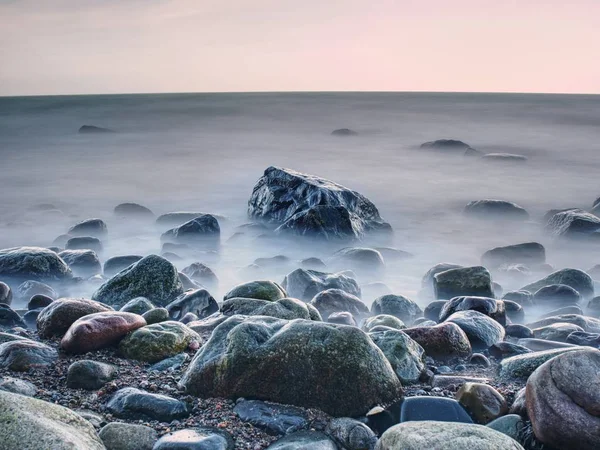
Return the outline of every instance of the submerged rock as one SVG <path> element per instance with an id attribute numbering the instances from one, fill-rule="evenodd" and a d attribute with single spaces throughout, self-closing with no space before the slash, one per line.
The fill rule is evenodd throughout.
<path id="1" fill-rule="evenodd" d="M 208 288 L 216 288 L 218 285 L 218 279 L 214 272 L 207 266 L 199 262 L 196 262 L 188 266 L 183 269 L 182 272 L 191 279 L 198 282 L 202 285 Z"/>
<path id="2" fill-rule="evenodd" d="M 527 285 L 520 289 L 533 293 L 546 286 L 562 284 L 568 286 L 579 292 L 584 299 L 591 299 L 594 295 L 594 286 L 592 278 L 586 273 L 577 269 L 566 268 L 554 272 L 542 279 Z"/>
<path id="3" fill-rule="evenodd" d="M 235 316 L 226 320 L 213 331 L 210 339 L 196 355 L 179 383 L 188 393 L 208 397 L 224 397 L 228 398 L 247 397 L 300 406 L 318 408 L 333 415 L 355 415 L 364 414 L 374 405 L 395 400 L 402 395 L 401 385 L 385 357 L 366 334 L 357 328 L 312 321 L 299 320 L 289 321 L 264 317 L 249 317 Z"/>
<path id="4" fill-rule="evenodd" d="M 290 297 L 297 298 L 305 301 L 309 301 L 317 294 L 322 291 L 329 289 L 340 289 L 359 298 L 361 297 L 361 291 L 359 285 L 355 280 L 344 273 L 327 273 L 314 270 L 297 269 L 286 276 L 282 284 L 282 286 L 286 291 Z"/>
<path id="5" fill-rule="evenodd" d="M 577 209 L 571 209 L 557 212 L 551 216 L 547 222 L 545 229 L 552 234 L 559 237 L 572 238 L 582 238 L 597 237 L 600 226 L 600 218 L 583 210 Z"/>
<path id="6" fill-rule="evenodd" d="M 344 291 L 339 289 L 328 289 L 317 294 L 311 301 L 311 305 L 315 307 L 318 310 L 322 317 L 329 317 L 332 313 L 341 312 L 348 312 L 357 317 L 365 316 L 369 314 L 369 309 L 359 298 Z"/>
<path id="7" fill-rule="evenodd" d="M 385 266 L 383 258 L 380 252 L 371 248 L 349 247 L 340 250 L 333 254 L 329 262 L 330 265 L 343 270 L 355 270 L 359 272 L 374 273 L 381 272 Z"/>
<path id="8" fill-rule="evenodd" d="M 459 151 L 463 152 L 472 147 L 462 141 L 450 139 L 438 139 L 440 140 L 431 141 L 423 143 L 420 147 L 421 149 L 434 150 L 455 151 Z"/>
<path id="9" fill-rule="evenodd" d="M 166 242 L 181 243 L 196 247 L 198 245 L 209 248 L 217 248 L 220 240 L 220 227 L 216 218 L 209 214 L 195 218 L 175 228 L 169 230 L 162 234 L 161 241 Z"/>
<path id="10" fill-rule="evenodd" d="M 482 156 L 481 159 L 482 161 L 512 163 L 522 163 L 529 159 L 525 156 L 516 154 L 504 153 L 490 153 Z"/>
<path id="11" fill-rule="evenodd" d="M 64 247 L 68 250 L 91 250 L 95 252 L 101 253 L 103 251 L 103 247 L 102 243 L 99 238 L 88 236 L 80 236 L 74 237 L 68 239 Z"/>
<path id="12" fill-rule="evenodd" d="M 114 209 L 114 215 L 124 218 L 137 219 L 151 219 L 154 217 L 154 213 L 146 207 L 136 203 L 123 203 L 118 205 Z"/>
<path id="13" fill-rule="evenodd" d="M 451 299 L 458 296 L 467 296 L 494 297 L 491 276 L 487 269 L 481 266 L 465 267 L 451 269 L 437 273 L 433 278 L 433 282 L 436 298 L 441 299 Z"/>
<path id="14" fill-rule="evenodd" d="M 487 267 L 492 268 L 497 268 L 503 265 L 518 264 L 535 265 L 544 264 L 546 261 L 545 248 L 541 244 L 534 242 L 525 243 L 495 248 L 484 253 L 482 257 L 482 264 Z"/>
<path id="15" fill-rule="evenodd" d="M 103 237 L 107 234 L 107 227 L 105 222 L 101 219 L 95 218 L 90 218 L 92 219 L 87 219 L 80 222 L 71 227 L 68 231 L 68 234 L 72 236 L 80 236 L 84 237 L 89 236 L 98 238 Z"/>
<path id="16" fill-rule="evenodd" d="M 355 131 L 347 128 L 342 128 L 340 129 L 336 129 L 331 132 L 331 135 L 336 136 L 346 137 L 351 136 L 356 136 L 359 134 Z"/>
<path id="17" fill-rule="evenodd" d="M 72 271 L 77 276 L 88 277 L 102 273 L 102 266 L 97 254 L 91 250 L 64 250 L 58 254 L 68 265 Z"/>
<path id="18" fill-rule="evenodd" d="M 501 200 L 485 199 L 487 200 L 481 200 L 473 201 L 467 204 L 464 210 L 464 213 L 469 216 L 485 219 L 500 219 L 525 221 L 529 219 L 529 215 L 525 209 L 515 203 Z"/>
<path id="19" fill-rule="evenodd" d="M 84 125 L 79 128 L 78 132 L 81 134 L 91 134 L 114 133 L 114 131 L 110 129 L 96 126 L 92 125 Z"/>

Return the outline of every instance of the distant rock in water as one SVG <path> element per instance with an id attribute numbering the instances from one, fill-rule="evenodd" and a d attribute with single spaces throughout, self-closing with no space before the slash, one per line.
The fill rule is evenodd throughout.
<path id="1" fill-rule="evenodd" d="M 528 158 L 522 155 L 506 153 L 490 153 L 482 156 L 481 159 L 484 161 L 492 161 L 512 163 L 520 163 L 524 162 L 528 160 Z"/>
<path id="2" fill-rule="evenodd" d="M 469 157 L 480 157 L 484 155 L 485 154 L 481 151 L 470 147 L 466 149 L 464 153 L 464 156 Z"/>
<path id="3" fill-rule="evenodd" d="M 546 224 L 545 229 L 552 234 L 559 237 L 576 238 L 581 238 L 600 237 L 600 218 L 592 214 L 580 209 L 571 209 L 557 212 L 550 217 Z"/>
<path id="4" fill-rule="evenodd" d="M 110 129 L 91 125 L 84 125 L 79 128 L 79 133 L 82 134 L 105 133 L 114 133 L 115 131 Z"/>
<path id="5" fill-rule="evenodd" d="M 71 227 L 68 231 L 68 234 L 72 236 L 81 236 L 104 237 L 107 233 L 107 228 L 106 224 L 102 219 L 96 218 L 90 218 L 92 219 L 87 219 L 80 222 Z"/>
<path id="6" fill-rule="evenodd" d="M 148 208 L 136 203 L 123 203 L 118 205 L 114 209 L 114 214 L 119 217 L 127 218 L 140 219 L 149 219 L 154 217 L 154 213 Z"/>
<path id="7" fill-rule="evenodd" d="M 370 200 L 357 192 L 323 178 L 271 166 L 264 173 L 255 186 L 248 204 L 248 214 L 251 218 L 279 224 L 278 233 L 285 232 L 321 238 L 327 240 L 338 239 L 359 238 L 368 233 L 378 231 L 391 232 L 391 226 L 382 220 L 376 207 Z"/>
<path id="8" fill-rule="evenodd" d="M 220 227 L 216 218 L 211 215 L 207 214 L 195 218 L 175 228 L 169 230 L 162 234 L 161 239 L 162 242 L 182 243 L 195 246 L 199 245 L 203 246 L 207 246 L 211 248 L 218 246 L 220 239 Z"/>
<path id="9" fill-rule="evenodd" d="M 438 139 L 440 140 L 431 141 L 421 144 L 420 148 L 423 149 L 445 151 L 465 151 L 471 148 L 471 146 L 462 141 L 458 140 L 448 139 Z"/>
<path id="10" fill-rule="evenodd" d="M 73 274 L 67 264 L 55 253 L 45 248 L 33 247 L 18 247 L 0 250 L 0 276 L 5 282 L 10 280 L 14 282 L 32 280 L 46 282 L 54 282 L 72 278 Z"/>
<path id="11" fill-rule="evenodd" d="M 202 212 L 196 212 L 181 211 L 177 212 L 172 212 L 160 215 L 156 220 L 156 224 L 162 226 L 178 226 L 190 221 L 194 219 L 209 214 Z M 226 217 L 215 214 L 210 214 L 218 220 L 224 220 Z"/>
<path id="12" fill-rule="evenodd" d="M 522 220 L 524 221 L 529 219 L 529 214 L 524 208 L 512 202 L 492 199 L 480 200 L 472 201 L 465 206 L 464 213 L 467 215 L 480 218 L 498 219 L 498 218 L 514 220 Z"/>
<path id="13" fill-rule="evenodd" d="M 342 128 L 340 129 L 332 130 L 331 135 L 336 136 L 346 137 L 349 136 L 357 136 L 358 132 L 355 131 L 347 128 Z"/>
<path id="14" fill-rule="evenodd" d="M 492 268 L 497 268 L 503 265 L 518 264 L 531 264 L 538 265 L 546 262 L 545 248 L 541 244 L 534 242 L 525 243 L 494 248 L 485 252 L 482 256 L 482 264 L 487 267 Z"/>

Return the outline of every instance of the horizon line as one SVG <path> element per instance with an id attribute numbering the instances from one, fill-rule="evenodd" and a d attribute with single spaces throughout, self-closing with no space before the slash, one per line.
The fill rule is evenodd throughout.
<path id="1" fill-rule="evenodd" d="M 473 94 L 496 95 L 500 94 L 513 95 L 546 95 L 569 96 L 600 96 L 600 92 L 596 93 L 574 92 L 533 92 L 511 91 L 436 91 L 414 90 L 410 91 L 362 90 L 298 90 L 266 91 L 255 90 L 257 91 L 166 91 L 144 92 L 120 92 L 98 93 L 78 93 L 56 94 L 32 94 L 0 95 L 0 98 L 19 98 L 42 97 L 67 97 L 90 96 L 123 96 L 146 95 L 178 95 L 201 94 L 286 94 Z"/>

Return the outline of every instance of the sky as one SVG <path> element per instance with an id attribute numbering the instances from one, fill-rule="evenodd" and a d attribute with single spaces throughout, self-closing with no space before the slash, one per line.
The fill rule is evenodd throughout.
<path id="1" fill-rule="evenodd" d="M 177 92 L 306 91 L 414 91 L 600 93 L 600 0 L 210 0 L 0 0 L 0 95 L 30 95 Z"/>

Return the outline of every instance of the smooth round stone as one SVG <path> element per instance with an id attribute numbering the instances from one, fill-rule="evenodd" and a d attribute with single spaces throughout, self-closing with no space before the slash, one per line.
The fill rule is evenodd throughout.
<path id="1" fill-rule="evenodd" d="M 27 396 L 32 397 L 36 394 L 37 388 L 31 383 L 27 381 L 18 378 L 8 377 L 2 377 L 0 380 L 0 390 L 6 391 Z"/>
<path id="2" fill-rule="evenodd" d="M 349 450 L 369 450 L 374 448 L 377 441 L 377 437 L 373 431 L 365 424 L 356 420 L 349 418 L 334 418 L 329 423 L 326 430 L 327 434 L 337 442 L 341 444 L 342 448 Z"/>
<path id="3" fill-rule="evenodd" d="M 507 336 L 517 338 L 533 338 L 533 331 L 525 325 L 516 324 L 512 324 L 505 327 L 505 331 Z"/>
<path id="4" fill-rule="evenodd" d="M 483 367 L 489 367 L 491 363 L 490 362 L 487 357 L 479 353 L 476 353 L 471 356 L 469 363 L 475 365 L 477 365 Z"/>
<path id="5" fill-rule="evenodd" d="M 67 387 L 74 389 L 94 390 L 99 389 L 117 376 L 117 368 L 110 364 L 89 360 L 79 360 L 69 366 L 67 374 Z"/>
<path id="6" fill-rule="evenodd" d="M 456 398 L 470 413 L 477 423 L 486 424 L 508 412 L 508 407 L 505 399 L 497 390 L 490 386 L 482 383 L 465 383 L 456 394 Z"/>
<path id="7" fill-rule="evenodd" d="M 128 302 L 119 309 L 119 311 L 124 312 L 128 312 L 141 315 L 153 309 L 154 305 L 147 299 L 143 297 L 136 297 Z"/>
<path id="8" fill-rule="evenodd" d="M 525 424 L 523 420 L 520 415 L 514 414 L 508 414 L 498 418 L 487 424 L 488 427 L 504 434 L 518 441 L 520 432 L 524 428 Z"/>
<path id="9" fill-rule="evenodd" d="M 307 415 L 303 409 L 289 405 L 281 405 L 276 403 L 266 402 L 255 400 L 241 400 L 235 406 L 234 411 L 242 421 L 247 422 L 266 431 L 270 434 L 275 435 L 283 435 L 293 431 L 307 427 L 309 423 Z"/>
<path id="10" fill-rule="evenodd" d="M 170 433 L 159 439 L 154 446 L 152 450 L 232 450 L 234 447 L 234 442 L 230 434 L 217 428 L 211 427 L 200 427 L 192 429 L 185 429 Z"/>
<path id="11" fill-rule="evenodd" d="M 107 450 L 152 450 L 154 445 L 158 438 L 157 432 L 149 427 L 141 425 L 116 422 L 113 422 L 106 425 L 100 430 L 99 435 L 103 442 Z"/>
<path id="12" fill-rule="evenodd" d="M 30 299 L 27 306 L 27 310 L 34 310 L 44 308 L 52 303 L 54 299 L 46 295 L 42 294 L 34 294 Z"/>
<path id="13" fill-rule="evenodd" d="M 0 303 L 5 304 L 10 306 L 13 298 L 13 294 L 11 289 L 6 283 L 2 282 L 0 282 Z"/>
<path id="14" fill-rule="evenodd" d="M 113 310 L 108 306 L 95 301 L 84 299 L 76 299 L 64 298 L 53 302 L 42 310 L 38 316 L 37 322 L 37 326 L 40 337 L 44 338 L 48 338 L 56 336 L 60 337 L 64 335 L 72 324 L 80 318 L 89 314 Z"/>
<path id="15" fill-rule="evenodd" d="M 58 358 L 58 354 L 54 348 L 42 343 L 25 339 L 6 342 L 0 345 L 0 367 L 15 371 L 28 371 L 31 369 L 43 368 L 55 363 Z"/>
<path id="16" fill-rule="evenodd" d="M 129 387 L 121 389 L 115 393 L 106 406 L 107 411 L 116 417 L 131 420 L 157 420 L 163 422 L 169 422 L 189 416 L 189 410 L 187 405 L 181 401 L 171 397 L 163 395 L 149 393 L 145 391 Z"/>
<path id="17" fill-rule="evenodd" d="M 459 402 L 453 399 L 441 397 L 417 396 L 405 398 L 402 404 L 400 414 L 400 422 L 419 421 L 435 421 L 450 422 L 473 423 L 472 419 Z"/>
<path id="18" fill-rule="evenodd" d="M 142 316 L 148 325 L 155 324 L 167 321 L 170 319 L 168 310 L 165 308 L 155 308 L 145 312 Z"/>

